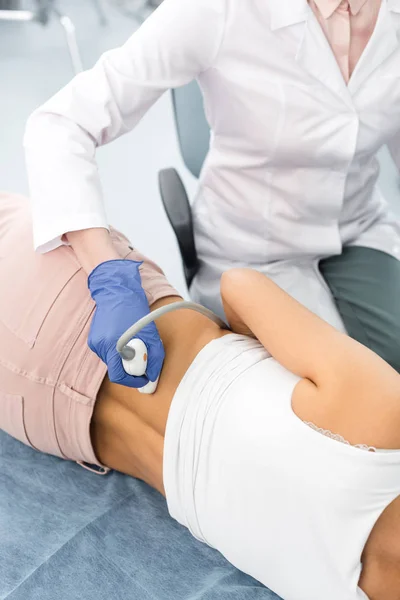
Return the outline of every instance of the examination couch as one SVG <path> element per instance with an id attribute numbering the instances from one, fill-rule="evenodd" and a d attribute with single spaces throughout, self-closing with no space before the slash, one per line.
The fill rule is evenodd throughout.
<path id="1" fill-rule="evenodd" d="M 36 452 L 0 431 L 0 600 L 281 600 L 259 583 L 235 569 L 218 552 L 195 540 L 188 531 L 169 517 L 165 500 L 155 491 L 140 481 L 114 472 L 104 477 L 88 472 L 76 464 Z M 208 146 L 209 134 L 202 110 L 201 98 L 197 85 L 193 84 L 172 93 L 179 141 L 186 165 L 195 177 L 199 174 Z M 164 205 L 178 240 L 188 286 L 197 270 L 197 258 L 194 244 L 189 202 L 178 174 L 171 168 L 160 173 L 160 184 Z"/>

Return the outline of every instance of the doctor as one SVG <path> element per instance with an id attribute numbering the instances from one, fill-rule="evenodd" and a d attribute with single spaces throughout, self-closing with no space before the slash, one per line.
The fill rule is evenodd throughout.
<path id="1" fill-rule="evenodd" d="M 179 87 L 197 78 L 204 96 L 207 118 L 211 127 L 211 147 L 200 179 L 199 191 L 193 207 L 196 243 L 202 267 L 193 285 L 192 297 L 221 313 L 219 282 L 222 272 L 233 266 L 250 266 L 267 274 L 283 288 L 338 329 L 345 329 L 400 370 L 400 223 L 391 213 L 377 186 L 379 168 L 375 153 L 386 143 L 400 166 L 400 0 L 167 0 L 122 47 L 106 52 L 93 68 L 77 76 L 65 88 L 34 112 L 27 123 L 25 146 L 33 207 L 34 237 L 37 252 L 46 253 L 64 243 L 71 244 L 88 275 L 96 267 L 103 286 L 93 296 L 95 301 L 105 296 L 119 267 L 109 234 L 95 155 L 97 147 L 133 129 L 152 105 L 169 88 Z M 118 302 L 102 303 L 103 319 L 97 319 L 96 340 L 106 335 L 109 349 L 122 331 L 118 324 Z M 112 332 L 103 305 L 114 315 Z M 153 354 L 160 369 L 162 353 Z"/>

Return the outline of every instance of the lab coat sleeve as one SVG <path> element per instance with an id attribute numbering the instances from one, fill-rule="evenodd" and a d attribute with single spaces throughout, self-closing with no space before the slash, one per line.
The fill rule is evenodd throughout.
<path id="1" fill-rule="evenodd" d="M 213 65 L 223 38 L 225 15 L 225 0 L 165 0 L 160 6 L 123 46 L 105 53 L 93 68 L 78 75 L 65 87 L 29 117 L 24 135 L 24 145 L 32 205 L 34 248 L 42 253 L 62 245 L 62 235 L 70 231 L 94 227 L 108 227 L 95 155 L 96 148 L 113 140 L 134 128 L 151 106 L 167 89 L 182 86 Z"/>

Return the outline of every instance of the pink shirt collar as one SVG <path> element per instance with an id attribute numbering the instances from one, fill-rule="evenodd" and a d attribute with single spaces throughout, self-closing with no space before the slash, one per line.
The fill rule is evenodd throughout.
<path id="1" fill-rule="evenodd" d="M 319 10 L 324 18 L 327 19 L 338 9 L 343 0 L 314 0 Z M 370 0 L 347 0 L 350 6 L 350 10 L 352 15 L 357 15 L 366 2 Z"/>

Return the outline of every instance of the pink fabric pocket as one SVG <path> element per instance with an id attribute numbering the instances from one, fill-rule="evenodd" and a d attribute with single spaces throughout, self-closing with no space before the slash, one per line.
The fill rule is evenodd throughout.
<path id="1" fill-rule="evenodd" d="M 52 306 L 70 280 L 80 270 L 80 266 L 70 248 L 63 247 L 44 255 L 37 254 L 32 250 L 30 238 L 20 243 L 16 249 L 4 256 L 0 256 L 0 279 L 4 286 L 0 295 L 0 320 L 4 325 L 8 329 L 31 348 L 33 347 L 43 323 Z"/>

